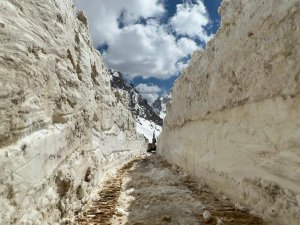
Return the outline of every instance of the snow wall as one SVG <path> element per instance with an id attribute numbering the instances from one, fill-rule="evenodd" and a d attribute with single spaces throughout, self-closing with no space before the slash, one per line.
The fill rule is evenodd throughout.
<path id="1" fill-rule="evenodd" d="M 281 225 L 285 224 L 300 225 L 300 62 L 300 2 L 296 0 L 249 1 L 231 0 L 224 0 L 220 9 L 222 20 L 220 29 L 204 51 L 196 51 L 193 55 L 191 62 L 176 82 L 172 92 L 172 102 L 168 106 L 163 128 L 158 143 L 158 152 L 169 161 L 184 168 L 195 177 L 204 178 L 213 187 L 224 192 L 234 200 L 249 207 L 252 213 L 260 215 L 276 224 Z"/>
<path id="2" fill-rule="evenodd" d="M 89 200 L 90 194 L 106 176 L 146 148 L 144 138 L 136 134 L 135 121 L 130 111 L 111 90 L 109 77 L 102 58 L 92 45 L 87 20 L 83 13 L 77 13 L 72 0 L 30 1 L 6 0 L 0 2 L 0 224 L 64 224 Z"/>

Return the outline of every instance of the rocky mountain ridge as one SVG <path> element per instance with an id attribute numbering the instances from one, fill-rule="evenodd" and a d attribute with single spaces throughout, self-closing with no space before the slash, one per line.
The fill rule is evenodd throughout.
<path id="1" fill-rule="evenodd" d="M 127 103 L 131 110 L 136 116 L 152 122 L 160 126 L 162 126 L 163 121 L 148 103 L 141 95 L 136 89 L 133 84 L 129 83 L 124 77 L 122 73 L 113 69 L 109 69 L 108 71 L 111 77 L 111 87 L 121 95 L 129 103 Z"/>
<path id="2" fill-rule="evenodd" d="M 160 96 L 153 102 L 152 107 L 155 113 L 161 117 L 163 120 L 165 117 L 167 109 L 167 105 L 171 102 L 172 98 L 170 94 L 167 94 Z"/>
<path id="3" fill-rule="evenodd" d="M 136 89 L 133 84 L 126 80 L 121 72 L 111 69 L 108 70 L 110 75 L 111 85 L 116 97 L 121 100 L 124 104 L 128 106 L 132 113 L 136 121 L 137 132 L 141 134 L 145 137 L 148 142 L 152 142 L 153 133 L 156 137 L 160 134 L 162 127 L 163 121 L 154 110 Z"/>

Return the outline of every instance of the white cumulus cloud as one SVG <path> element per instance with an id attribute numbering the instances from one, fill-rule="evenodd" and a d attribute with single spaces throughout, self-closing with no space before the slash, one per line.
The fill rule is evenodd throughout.
<path id="1" fill-rule="evenodd" d="M 183 62 L 178 62 L 177 65 L 179 70 L 181 71 L 186 68 L 187 68 L 190 61 L 189 61 L 185 63 Z"/>
<path id="2" fill-rule="evenodd" d="M 155 85 L 139 84 L 140 85 L 136 86 L 137 91 L 140 93 L 143 98 L 147 100 L 147 101 L 150 105 L 159 97 L 161 93 L 161 89 L 157 86 Z"/>
<path id="3" fill-rule="evenodd" d="M 122 22 L 126 25 L 133 23 L 139 19 L 142 18 L 146 19 L 150 17 L 158 17 L 164 13 L 164 6 L 157 0 L 115 0 L 75 0 L 75 4 L 79 10 L 83 10 L 87 14 L 89 22 L 89 26 L 93 39 L 95 47 L 97 47 L 106 43 L 111 40 L 114 36 L 120 32 L 119 23 L 119 19 L 122 19 Z"/>
<path id="4" fill-rule="evenodd" d="M 195 50 L 201 47 L 196 44 L 196 37 L 207 41 L 209 37 L 205 36 L 205 32 L 202 27 L 209 21 L 204 5 L 200 1 L 196 4 L 188 3 L 178 4 L 176 14 L 168 24 L 161 24 L 161 17 L 165 15 L 165 9 L 163 4 L 163 0 L 128 0 L 124 1 L 118 0 L 75 0 L 78 9 L 85 11 L 89 20 L 89 25 L 95 48 L 105 45 L 109 47 L 103 52 L 103 56 L 109 67 L 117 69 L 131 78 L 138 76 L 143 76 L 144 78 L 155 77 L 161 79 L 167 79 L 174 75 L 178 74 L 182 66 L 182 62 Z M 181 18 L 188 23 L 188 28 L 184 29 L 183 24 L 178 23 Z M 185 37 L 178 37 L 174 35 L 173 30 L 179 34 L 186 34 Z M 144 23 L 140 23 L 140 19 L 144 19 Z"/>
<path id="5" fill-rule="evenodd" d="M 176 33 L 181 35 L 185 35 L 194 38 L 196 37 L 203 41 L 207 42 L 211 37 L 208 36 L 204 28 L 204 26 L 208 25 L 209 23 L 209 16 L 207 11 L 202 1 L 201 0 L 197 0 L 195 5 L 194 4 L 190 2 L 186 2 L 182 4 L 178 4 L 177 6 L 177 10 L 175 16 L 170 19 L 170 23 Z"/>
<path id="6" fill-rule="evenodd" d="M 187 38 L 182 38 L 176 41 L 176 37 L 166 32 L 163 26 L 152 20 L 145 25 L 139 24 L 128 26 L 123 29 L 108 42 L 109 47 L 107 51 L 102 54 L 111 67 L 116 68 L 125 73 L 131 78 L 139 75 L 145 78 L 150 77 L 158 77 L 162 79 L 167 78 L 176 73 L 178 68 L 175 64 L 198 48 L 196 42 Z"/>

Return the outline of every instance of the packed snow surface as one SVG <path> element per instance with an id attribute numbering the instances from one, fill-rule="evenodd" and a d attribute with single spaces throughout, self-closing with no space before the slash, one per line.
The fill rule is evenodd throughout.
<path id="1" fill-rule="evenodd" d="M 299 76 L 300 66 L 299 62 L 300 58 L 300 4 L 299 0 L 279 1 L 252 1 L 228 0 L 223 2 L 219 10 L 222 18 L 221 26 L 217 34 L 208 43 L 205 50 L 194 51 L 190 64 L 176 81 L 172 90 L 172 101 L 168 105 L 162 133 L 158 141 L 157 152 L 171 163 L 179 165 L 188 171 L 193 176 L 207 179 L 207 183 L 248 206 L 254 212 L 263 216 L 277 225 L 300 225 L 300 201 L 297 200 L 300 195 L 300 116 L 300 81 Z"/>
<path id="2" fill-rule="evenodd" d="M 76 211 L 89 201 L 93 191 L 109 174 L 146 149 L 145 139 L 136 132 L 135 119 L 126 102 L 111 89 L 110 78 L 105 63 L 98 51 L 93 48 L 88 29 L 87 18 L 75 9 L 73 0 L 43 0 L 39 1 L 0 1 L 0 138 L 0 224 L 21 225 L 70 224 Z"/>
<path id="3" fill-rule="evenodd" d="M 152 142 L 153 132 L 155 132 L 155 136 L 158 137 L 163 127 L 159 126 L 153 122 L 140 117 L 138 117 L 137 120 L 136 125 L 136 129 L 138 133 L 142 134 L 147 138 L 149 142 Z"/>
<path id="4" fill-rule="evenodd" d="M 190 178 L 185 171 L 174 165 L 169 164 L 155 154 L 151 155 L 145 155 L 130 162 L 121 169 L 105 183 L 93 200 L 85 209 L 81 209 L 78 214 L 77 224 L 87 224 L 100 225 L 104 224 L 119 225 L 130 225 L 134 224 L 145 225 L 202 225 L 206 224 L 217 225 L 268 225 L 263 220 L 247 212 L 243 212 L 234 206 L 234 202 L 231 202 L 222 192 L 216 192 L 208 186 L 205 182 L 201 180 L 197 182 Z"/>

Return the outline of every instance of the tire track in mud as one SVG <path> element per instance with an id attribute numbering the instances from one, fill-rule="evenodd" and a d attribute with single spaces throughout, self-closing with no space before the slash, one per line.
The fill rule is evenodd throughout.
<path id="1" fill-rule="evenodd" d="M 198 214 L 199 221 L 203 222 L 205 224 L 218 224 L 218 217 L 222 223 L 219 222 L 219 224 L 234 225 L 268 225 L 262 219 L 256 216 L 249 214 L 247 207 L 244 211 L 236 208 L 234 204 L 227 198 L 223 196 L 225 195 L 215 193 L 207 184 L 203 183 L 196 183 L 192 178 L 188 176 L 183 182 L 185 186 L 189 188 L 193 197 L 200 200 L 205 206 L 204 210 L 208 210 L 213 216 L 210 222 L 205 222 L 203 218 L 202 213 Z"/>
<path id="2" fill-rule="evenodd" d="M 121 191 L 122 181 L 123 175 L 126 171 L 132 167 L 134 163 L 141 159 L 135 159 L 128 163 L 119 170 L 118 173 L 109 180 L 104 184 L 102 190 L 98 192 L 99 197 L 90 203 L 88 209 L 84 212 L 82 217 L 76 219 L 76 225 L 110 225 L 111 223 L 110 221 L 115 213 L 116 207 Z"/>
<path id="3" fill-rule="evenodd" d="M 221 193 L 217 193 L 209 186 L 204 182 L 197 182 L 188 175 L 181 180 L 182 184 L 190 190 L 191 196 L 196 199 L 202 202 L 206 206 L 202 208 L 200 213 L 196 215 L 201 223 L 198 224 L 226 225 L 267 225 L 269 224 L 259 217 L 250 214 L 247 208 L 244 212 L 243 210 L 237 209 L 233 203 L 226 197 Z M 169 169 L 174 173 L 178 175 L 181 170 L 179 167 L 170 165 L 167 161 L 163 160 L 161 162 L 162 166 Z M 205 210 L 209 210 L 213 218 L 208 222 L 205 221 L 202 215 Z"/>
<path id="4" fill-rule="evenodd" d="M 115 225 L 119 224 L 134 225 L 202 225 L 206 224 L 213 225 L 268 225 L 262 219 L 236 208 L 232 202 L 221 193 L 217 193 L 204 182 L 196 182 L 182 170 L 178 166 L 171 165 L 157 156 L 153 155 L 147 157 L 136 159 L 130 162 L 120 169 L 117 174 L 105 183 L 101 191 L 99 191 L 99 198 L 91 202 L 87 210 L 83 214 L 82 218 L 77 218 L 76 225 Z M 211 214 L 211 219 L 206 223 L 202 215 L 207 209 Z M 123 208 L 126 213 L 122 214 L 118 213 L 118 208 Z"/>

